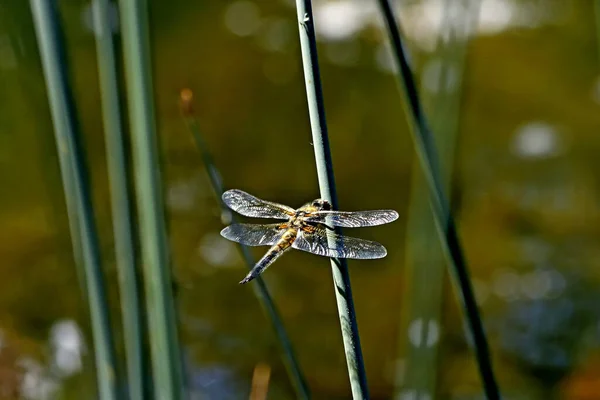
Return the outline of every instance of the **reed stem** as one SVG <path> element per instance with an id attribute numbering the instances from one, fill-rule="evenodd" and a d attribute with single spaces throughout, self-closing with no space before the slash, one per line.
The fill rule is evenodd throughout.
<path id="1" fill-rule="evenodd" d="M 147 2 L 143 0 L 119 0 L 122 28 L 122 35 L 130 119 L 137 198 L 144 278 L 155 393 L 156 398 L 174 400 L 184 398 L 182 366 L 172 291 L 169 254 L 160 184 L 160 173 L 157 154 L 157 144 L 151 73 L 150 47 L 148 37 Z"/>
<path id="2" fill-rule="evenodd" d="M 440 328 L 443 320 L 442 307 L 444 297 L 445 267 L 444 254 L 441 247 L 433 246 L 439 236 L 432 215 L 428 200 L 429 196 L 427 184 L 417 160 L 415 160 L 408 225 L 404 293 L 403 305 L 406 309 L 402 324 L 400 341 L 403 342 L 403 357 L 406 361 L 397 375 L 403 377 L 396 389 L 396 396 L 400 397 L 405 392 L 414 393 L 417 397 L 426 396 L 436 398 L 438 370 L 439 339 L 429 345 L 416 345 L 407 339 L 406 331 L 420 322 L 423 338 L 439 336 Z M 424 104 L 428 101 L 436 147 L 439 151 L 443 184 L 446 194 L 450 192 L 450 184 L 457 136 L 462 83 L 469 33 L 477 19 L 479 10 L 479 1 L 467 0 L 444 0 L 443 18 L 432 63 L 437 62 L 440 68 L 434 92 L 422 97 Z M 423 93 L 428 93 L 427 88 L 423 88 Z"/>
<path id="3" fill-rule="evenodd" d="M 116 266 L 119 274 L 120 298 L 126 354 L 129 400 L 141 400 L 144 396 L 144 359 L 142 349 L 143 342 L 140 294 L 136 269 L 128 185 L 126 158 L 123 133 L 115 55 L 109 12 L 110 4 L 108 0 L 97 0 L 93 3 L 94 27 L 96 38 L 97 56 L 102 108 L 103 115 L 112 210 L 112 218 L 116 257 Z"/>
<path id="4" fill-rule="evenodd" d="M 321 198 L 330 202 L 333 208 L 337 210 L 338 206 L 325 114 L 321 81 L 319 70 L 312 5 L 310 0 L 296 0 L 296 4 L 303 66 L 317 171 Z M 336 298 L 352 393 L 354 399 L 368 399 L 369 395 L 365 369 L 351 288 L 350 278 L 346 260 L 342 259 L 331 258 L 331 264 Z M 340 234 L 340 229 L 336 227 L 336 232 Z M 335 242 L 329 244 L 335 247 Z"/>
<path id="5" fill-rule="evenodd" d="M 452 272 L 457 284 L 459 297 L 464 308 L 468 327 L 471 337 L 485 393 L 488 399 L 494 400 L 500 398 L 499 389 L 493 372 L 491 356 L 469 275 L 466 262 L 457 232 L 454 220 L 450 212 L 449 203 L 446 197 L 434 141 L 421 106 L 414 78 L 410 68 L 401 38 L 399 28 L 388 0 L 378 0 L 386 23 L 398 69 L 400 87 L 405 97 L 405 111 L 409 121 L 410 129 L 418 158 L 429 188 L 430 204 L 443 249 L 450 262 Z"/>
<path id="6" fill-rule="evenodd" d="M 290 340 L 275 304 L 262 277 L 258 276 L 255 280 L 257 284 L 251 285 L 253 290 L 269 320 L 274 330 L 283 351 L 283 360 L 291 382 L 295 390 L 297 398 L 306 400 L 310 399 L 310 392 L 303 373 L 294 351 Z M 197 121 L 195 117 L 184 112 L 184 119 L 202 159 L 210 180 L 215 195 L 221 207 L 222 212 L 227 214 L 232 222 L 236 222 L 237 218 L 231 213 L 229 209 L 222 201 L 222 195 L 224 188 L 218 171 L 215 165 L 211 154 L 203 138 Z M 238 247 L 245 262 L 250 271 L 254 266 L 255 262 L 248 247 L 240 244 Z"/>
<path id="7" fill-rule="evenodd" d="M 80 268 L 85 279 L 90 312 L 97 381 L 101 400 L 120 399 L 117 389 L 117 373 L 108 306 L 105 291 L 104 277 L 102 273 L 99 247 L 84 156 L 79 140 L 80 133 L 72 95 L 69 90 L 64 51 L 55 2 L 50 0 L 30 0 L 34 23 L 49 100 L 66 200 L 70 222 L 71 235 L 78 239 L 73 239 L 75 260 L 81 263 Z M 77 241 L 82 246 L 77 249 Z"/>

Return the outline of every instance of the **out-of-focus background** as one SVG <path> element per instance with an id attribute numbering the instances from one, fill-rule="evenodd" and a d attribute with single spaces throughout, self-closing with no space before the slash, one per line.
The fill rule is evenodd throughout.
<path id="1" fill-rule="evenodd" d="M 559 398 L 600 399 L 599 246 L 600 59 L 594 0 L 408 0 L 395 2 L 426 110 L 435 129 L 456 128 L 451 176 L 452 202 L 492 350 L 496 372 L 507 399 Z M 154 88 L 164 193 L 180 332 L 192 392 L 210 399 L 247 398 L 256 367 L 270 371 L 269 399 L 295 398 L 272 330 L 249 286 L 236 284 L 247 271 L 234 245 L 219 236 L 221 212 L 179 108 L 179 93 L 184 87 L 193 90 L 195 114 L 227 188 L 239 188 L 257 196 L 296 207 L 319 196 L 293 0 L 163 1 L 149 1 Z M 405 320 L 416 304 L 405 294 L 433 283 L 411 279 L 408 266 L 410 200 L 416 178 L 413 147 L 394 75 L 395 68 L 375 0 L 314 0 L 314 10 L 326 109 L 340 207 L 345 210 L 392 208 L 401 214 L 395 224 L 345 233 L 382 242 L 389 251 L 385 260 L 349 262 L 353 291 L 371 395 L 375 399 L 482 398 L 479 378 L 452 287 L 446 283 L 438 320 L 429 330 L 426 342 L 438 347 L 437 360 L 429 373 L 437 377 L 437 394 L 416 394 L 407 389 L 407 347 L 425 322 Z M 93 398 L 96 388 L 87 304 L 78 285 L 47 95 L 28 1 L 2 0 L 0 12 L 0 398 Z M 315 399 L 346 399 L 350 392 L 328 259 L 294 251 L 279 259 L 265 275 Z M 91 2 L 58 1 L 67 45 L 72 84 L 86 148 L 115 332 L 121 327 Z M 112 28 L 118 37 L 120 27 L 116 5 Z M 116 346 L 122 354 L 124 340 L 117 335 Z M 438 247 L 434 236 L 428 245 Z"/>

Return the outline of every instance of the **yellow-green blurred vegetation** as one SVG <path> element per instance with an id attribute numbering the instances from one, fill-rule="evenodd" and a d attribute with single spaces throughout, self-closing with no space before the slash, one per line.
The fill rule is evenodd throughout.
<path id="1" fill-rule="evenodd" d="M 568 398 L 593 398 L 600 390 L 598 379 L 598 318 L 599 240 L 600 62 L 592 1 L 514 1 L 513 17 L 547 15 L 542 22 L 478 31 L 468 46 L 464 75 L 453 181 L 453 207 L 490 339 L 500 386 L 513 398 L 540 398 L 554 373 L 553 391 Z M 274 335 L 249 287 L 236 284 L 247 272 L 233 245 L 220 237 L 220 211 L 193 143 L 179 112 L 178 95 L 183 87 L 194 91 L 196 115 L 227 188 L 239 188 L 257 196 L 296 207 L 318 196 L 318 191 L 293 2 L 280 0 L 243 3 L 259 14 L 251 33 L 230 31 L 227 19 L 238 1 L 187 2 L 150 0 L 154 87 L 166 211 L 183 350 L 198 385 L 207 375 L 226 388 L 232 398 L 247 393 L 253 369 L 259 362 L 271 365 L 271 398 L 293 398 Z M 0 2 L 0 397 L 24 369 L 24 358 L 50 369 L 55 351 L 49 336 L 60 321 L 76 321 L 90 350 L 88 313 L 75 268 L 49 110 L 28 1 L 6 0 Z M 372 22 L 341 40 L 321 36 L 319 51 L 327 116 L 340 207 L 345 210 L 392 208 L 402 216 L 393 224 L 345 233 L 382 242 L 389 254 L 383 261 L 350 261 L 353 291 L 372 398 L 391 398 L 398 357 L 408 204 L 414 153 L 393 73 L 379 62 L 385 39 L 377 13 L 371 14 Z M 292 251 L 280 259 L 264 276 L 277 304 L 315 398 L 349 398 L 349 387 L 328 259 Z M 70 72 L 87 153 L 115 332 L 120 326 L 103 131 L 89 1 L 59 1 L 66 39 Z M 447 290 L 438 374 L 443 396 L 479 394 L 479 378 L 465 338 L 461 315 L 452 290 Z M 63 376 L 50 375 L 69 399 L 94 391 L 92 353 L 84 351 L 82 370 Z M 406 29 L 414 68 L 426 99 L 436 95 L 426 86 L 426 70 L 437 56 L 407 24 Z M 415 9 L 422 1 L 413 0 L 398 9 Z M 314 1 L 317 20 L 319 7 L 329 2 Z M 122 355 L 123 340 L 117 336 L 117 346 Z"/>

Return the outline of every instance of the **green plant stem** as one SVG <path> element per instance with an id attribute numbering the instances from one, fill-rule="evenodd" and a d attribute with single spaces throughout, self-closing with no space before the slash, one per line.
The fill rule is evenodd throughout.
<path id="1" fill-rule="evenodd" d="M 40 52 L 55 135 L 68 210 L 69 218 L 75 220 L 70 222 L 71 234 L 79 239 L 81 246 L 80 258 L 85 279 L 90 312 L 96 365 L 97 382 L 101 400 L 118 399 L 115 360 L 108 305 L 106 299 L 97 234 L 94 219 L 84 158 L 80 147 L 78 127 L 72 96 L 69 91 L 64 59 L 64 50 L 61 39 L 55 2 L 50 0 L 30 0 L 36 34 Z M 77 259 L 78 250 L 75 245 L 76 239 L 74 239 L 74 251 Z"/>
<path id="2" fill-rule="evenodd" d="M 431 244 L 437 241 L 438 234 L 428 202 L 429 195 L 426 181 L 416 159 L 413 171 L 413 182 L 409 209 L 405 275 L 402 303 L 405 309 L 400 340 L 403 344 L 402 357 L 406 360 L 397 376 L 403 376 L 396 388 L 396 396 L 400 397 L 407 392 L 413 393 L 418 397 L 426 396 L 436 398 L 438 359 L 440 340 L 430 341 L 430 338 L 439 337 L 443 319 L 442 312 L 445 283 L 445 263 L 442 248 Z M 455 146 L 458 133 L 458 123 L 461 93 L 461 88 L 468 37 L 471 27 L 478 17 L 479 1 L 465 0 L 444 0 L 444 7 L 442 23 L 433 60 L 439 62 L 440 69 L 435 92 L 428 95 L 425 100 L 429 99 L 432 125 L 437 149 L 439 150 L 442 176 L 445 192 L 449 193 Z M 421 327 L 421 343 L 416 343 L 408 339 L 407 329 Z M 452 71 L 456 80 L 455 85 L 449 86 Z M 448 36 L 448 42 L 442 39 Z M 425 87 L 422 92 L 428 93 Z"/>
<path id="3" fill-rule="evenodd" d="M 312 6 L 310 0 L 296 0 L 297 14 L 305 82 L 319 185 L 321 197 L 332 204 L 333 209 L 338 209 L 332 161 L 326 123 L 321 81 L 319 70 Z M 352 393 L 354 399 L 369 399 L 367 381 L 351 289 L 350 278 L 346 260 L 342 259 L 331 258 L 332 273 L 336 298 Z M 335 247 L 335 242 L 329 244 Z M 338 234 L 341 229 L 337 228 Z"/>
<path id="4" fill-rule="evenodd" d="M 298 361 L 276 306 L 263 279 L 260 277 L 255 278 L 256 284 L 251 286 L 263 309 L 267 315 L 275 332 L 283 352 L 283 360 L 287 370 L 291 382 L 295 389 L 297 398 L 302 399 L 310 399 L 310 392 Z M 232 222 L 236 222 L 237 218 L 230 212 L 228 207 L 223 203 L 221 195 L 224 191 L 220 175 L 214 163 L 213 159 L 201 134 L 198 123 L 194 117 L 190 116 L 184 116 L 185 121 L 199 151 L 210 180 L 211 185 L 223 212 L 228 214 L 229 218 Z M 255 266 L 255 261 L 248 247 L 240 244 L 238 247 L 247 266 L 250 270 Z"/>
<path id="5" fill-rule="evenodd" d="M 126 353 L 129 399 L 140 400 L 144 398 L 144 359 L 142 349 L 143 340 L 140 295 L 137 278 L 127 177 L 127 171 L 123 129 L 122 128 L 115 55 L 109 12 L 109 0 L 97 0 L 93 5 L 94 22 L 96 38 L 97 57 L 105 135 L 107 160 L 111 195 L 112 215 L 116 257 L 116 264 L 119 276 L 123 325 Z"/>
<path id="6" fill-rule="evenodd" d="M 151 75 L 151 63 L 148 36 L 147 3 L 143 0 L 120 0 L 123 45 L 133 151 L 137 201 L 140 223 L 139 227 L 141 244 L 144 279 L 155 392 L 156 398 L 174 400 L 183 398 L 183 383 L 182 364 L 177 330 L 169 264 L 169 255 L 160 185 L 160 174 L 157 153 L 156 132 Z"/>
<path id="7" fill-rule="evenodd" d="M 445 195 L 433 137 L 427 125 L 425 116 L 422 110 L 415 82 L 403 46 L 398 26 L 388 0 L 378 0 L 386 23 L 398 69 L 400 84 L 405 97 L 405 111 L 408 117 L 415 149 L 424 175 L 429 186 L 430 201 L 435 223 L 441 238 L 441 244 L 446 255 L 449 259 L 458 288 L 458 292 L 465 314 L 486 396 L 491 400 L 500 399 L 499 389 L 493 372 L 491 356 L 470 279 L 466 263 L 453 218 L 450 212 L 449 203 Z"/>

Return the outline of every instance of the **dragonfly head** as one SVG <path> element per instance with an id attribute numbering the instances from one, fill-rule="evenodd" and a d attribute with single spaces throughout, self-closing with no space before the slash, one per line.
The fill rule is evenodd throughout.
<path id="1" fill-rule="evenodd" d="M 316 199 L 310 204 L 315 208 L 320 211 L 328 211 L 332 210 L 332 206 L 331 205 L 327 200 L 320 199 Z"/>

